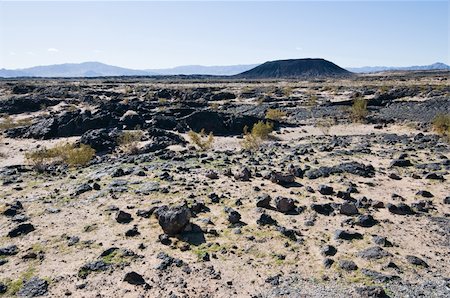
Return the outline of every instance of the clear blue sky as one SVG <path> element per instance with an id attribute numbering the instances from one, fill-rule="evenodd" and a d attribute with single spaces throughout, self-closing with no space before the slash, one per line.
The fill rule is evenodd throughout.
<path id="1" fill-rule="evenodd" d="M 345 67 L 385 65 L 392 66 L 422 65 L 437 62 L 450 63 L 449 34 L 449 1 L 396 2 L 382 1 L 280 2 L 240 2 L 236 1 L 220 2 L 214 1 L 192 2 L 153 2 L 149 1 L 127 2 L 110 1 L 98 2 L 68 2 L 64 1 L 44 2 L 34 2 L 0 1 L 0 68 L 20 68 L 32 66 L 72 62 L 98 61 L 114 65 L 138 69 L 161 68 L 192 64 L 213 65 L 250 64 L 279 59 L 313 57 L 325 58 Z"/>

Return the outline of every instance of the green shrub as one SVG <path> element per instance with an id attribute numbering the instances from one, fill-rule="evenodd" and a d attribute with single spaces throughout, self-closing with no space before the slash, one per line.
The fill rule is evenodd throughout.
<path id="1" fill-rule="evenodd" d="M 141 140 L 143 136 L 143 132 L 140 130 L 137 130 L 133 131 L 126 131 L 121 133 L 118 138 L 117 141 L 119 145 L 121 150 L 127 153 L 132 154 L 137 154 L 139 151 L 139 143 Z"/>
<path id="2" fill-rule="evenodd" d="M 361 98 L 357 98 L 353 100 L 353 103 L 351 109 L 351 115 L 353 120 L 357 122 L 362 122 L 366 117 L 368 113 L 367 106 L 367 102 L 365 99 Z"/>
<path id="3" fill-rule="evenodd" d="M 266 122 L 260 121 L 254 124 L 250 133 L 246 125 L 243 130 L 244 137 L 241 143 L 242 148 L 246 150 L 252 151 L 256 151 L 261 145 L 263 141 L 269 139 L 271 134 L 273 130 L 273 124 L 270 122 Z"/>
<path id="4" fill-rule="evenodd" d="M 432 124 L 433 126 L 433 130 L 437 133 L 442 136 L 447 140 L 450 140 L 450 114 L 438 114 L 433 120 Z"/>
<path id="5" fill-rule="evenodd" d="M 95 154 L 95 150 L 90 147 L 90 146 L 82 144 L 77 147 L 73 144 L 67 143 L 57 144 L 55 147 L 49 149 L 45 148 L 39 149 L 35 151 L 29 152 L 25 154 L 25 158 L 32 166 L 38 170 L 43 170 L 50 165 L 55 164 L 65 164 L 72 167 L 79 166 L 84 166 L 90 162 Z"/>
<path id="6" fill-rule="evenodd" d="M 268 109 L 266 112 L 265 118 L 271 120 L 275 121 L 279 121 L 286 117 L 286 112 L 276 109 Z"/>
<path id="7" fill-rule="evenodd" d="M 268 122 L 259 121 L 258 123 L 254 124 L 254 125 L 251 131 L 251 135 L 254 135 L 252 136 L 262 139 L 260 140 L 264 140 L 268 139 L 273 130 L 273 125 L 271 122 L 267 121 Z"/>
<path id="8" fill-rule="evenodd" d="M 213 143 L 214 143 L 214 137 L 212 132 L 210 132 L 207 136 L 205 130 L 206 129 L 202 129 L 199 134 L 191 130 L 187 133 L 192 143 L 198 148 L 203 151 L 207 150 L 211 148 Z"/>

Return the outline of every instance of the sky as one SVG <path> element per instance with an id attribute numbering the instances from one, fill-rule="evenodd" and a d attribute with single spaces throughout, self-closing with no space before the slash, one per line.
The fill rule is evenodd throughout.
<path id="1" fill-rule="evenodd" d="M 136 69 L 166 68 L 182 65 L 222 65 L 251 64 L 280 59 L 307 58 L 325 58 L 343 67 L 427 65 L 436 62 L 450 63 L 449 33 L 449 1 L 313 1 L 222 1 L 158 1 L 103 1 L 99 2 L 79 1 L 74 2 L 64 1 L 41 2 L 9 1 L 0 0 L 0 68 L 16 69 L 39 65 L 96 61 L 118 66 Z"/>

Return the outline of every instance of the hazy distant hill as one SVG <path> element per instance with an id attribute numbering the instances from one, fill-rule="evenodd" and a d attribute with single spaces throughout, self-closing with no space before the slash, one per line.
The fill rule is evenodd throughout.
<path id="1" fill-rule="evenodd" d="M 450 66 L 447 65 L 443 63 L 438 62 L 430 65 L 419 66 L 399 67 L 376 66 L 372 67 L 366 66 L 367 67 L 350 68 L 346 68 L 347 70 L 358 73 L 370 73 L 375 72 L 390 71 L 394 71 L 398 70 L 403 71 L 413 71 L 434 70 L 450 70 Z"/>
<path id="2" fill-rule="evenodd" d="M 85 77 L 108 76 L 125 76 L 148 75 L 154 75 L 156 74 L 147 71 L 130 69 L 113 66 L 97 62 L 86 62 L 84 63 L 72 63 L 43 66 L 38 66 L 24 69 L 12 70 L 0 69 L 0 77 L 15 77 L 20 76 L 31 77 Z"/>
<path id="3" fill-rule="evenodd" d="M 235 76 L 241 78 L 285 78 L 308 77 L 342 76 L 351 75 L 351 72 L 342 68 L 331 62 L 323 59 L 296 59 L 284 60 L 270 61 Z"/>
<path id="4" fill-rule="evenodd" d="M 163 75 L 191 75 L 195 74 L 208 75 L 235 75 L 243 72 L 253 68 L 260 64 L 249 64 L 247 65 L 241 65 L 219 66 L 208 66 L 194 65 L 180 66 L 172 68 L 162 69 L 148 69 L 148 71 L 156 73 Z"/>

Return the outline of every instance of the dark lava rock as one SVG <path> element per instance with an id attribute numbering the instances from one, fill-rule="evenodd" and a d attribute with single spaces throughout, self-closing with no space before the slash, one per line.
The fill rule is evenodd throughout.
<path id="1" fill-rule="evenodd" d="M 136 285 L 142 285 L 146 284 L 146 283 L 143 277 L 139 274 L 133 271 L 132 271 L 125 274 L 124 281 L 128 282 L 129 284 Z"/>
<path id="2" fill-rule="evenodd" d="M 265 213 L 264 213 L 262 214 L 261 214 L 259 219 L 257 220 L 257 224 L 260 225 L 277 225 L 277 221 L 274 219 L 269 215 Z"/>
<path id="3" fill-rule="evenodd" d="M 334 261 L 333 259 L 329 258 L 325 258 L 323 261 L 323 263 L 324 267 L 328 269 L 329 268 L 333 265 Z"/>
<path id="4" fill-rule="evenodd" d="M 319 186 L 318 190 L 320 194 L 325 195 L 332 195 L 334 191 L 333 188 L 333 187 L 326 185 L 319 185 Z"/>
<path id="5" fill-rule="evenodd" d="M 75 193 L 73 193 L 77 196 L 80 195 L 84 193 L 92 190 L 92 188 L 89 184 L 85 183 L 85 184 L 80 185 L 75 189 Z"/>
<path id="6" fill-rule="evenodd" d="M 15 201 L 15 202 L 11 204 L 7 203 L 6 205 L 6 209 L 3 211 L 3 215 L 10 217 L 16 216 L 17 214 L 18 213 L 23 210 L 23 206 L 20 201 Z"/>
<path id="7" fill-rule="evenodd" d="M 371 259 L 380 259 L 380 258 L 392 256 L 392 254 L 384 250 L 380 247 L 379 246 L 375 246 L 366 249 L 357 253 L 358 256 L 362 258 L 370 260 Z"/>
<path id="8" fill-rule="evenodd" d="M 244 128 L 246 126 L 250 128 L 261 119 L 258 118 L 244 115 L 237 115 L 230 113 L 222 113 L 214 111 L 197 111 L 179 119 L 179 125 L 188 127 L 195 131 L 200 131 L 203 129 L 207 132 L 211 132 L 215 135 L 241 135 Z"/>
<path id="9" fill-rule="evenodd" d="M 284 227 L 277 227 L 277 230 L 284 236 L 292 240 L 293 241 L 297 241 L 297 234 L 295 230 L 286 228 Z"/>
<path id="10" fill-rule="evenodd" d="M 324 257 L 325 256 L 333 256 L 337 253 L 337 249 L 333 246 L 329 245 L 327 245 L 323 247 L 322 246 L 321 253 Z"/>
<path id="11" fill-rule="evenodd" d="M 387 296 L 383 288 L 379 286 L 367 286 L 365 287 L 358 287 L 356 290 L 358 294 L 359 294 L 361 298 L 387 298 L 390 296 Z"/>
<path id="12" fill-rule="evenodd" d="M 443 203 L 446 204 L 450 204 L 450 196 L 446 196 L 448 197 L 444 198 Z"/>
<path id="13" fill-rule="evenodd" d="M 389 241 L 388 241 L 386 237 L 379 236 L 375 235 L 372 239 L 375 244 L 385 247 L 391 247 L 394 245 Z"/>
<path id="14" fill-rule="evenodd" d="M 17 246 L 15 245 L 11 245 L 6 247 L 0 248 L 0 256 L 9 256 L 16 255 L 18 252 L 19 251 Z"/>
<path id="15" fill-rule="evenodd" d="M 19 297 L 34 297 L 46 295 L 48 291 L 48 282 L 45 280 L 35 277 L 34 277 L 29 280 L 25 282 L 21 288 L 17 293 L 18 298 Z"/>
<path id="16" fill-rule="evenodd" d="M 374 219 L 372 215 L 361 215 L 355 220 L 355 224 L 362 227 L 371 227 L 379 223 L 378 222 L 378 221 Z"/>
<path id="17" fill-rule="evenodd" d="M 161 253 L 158 253 L 157 258 L 162 260 L 162 261 L 157 267 L 156 265 L 156 269 L 161 270 L 165 270 L 171 266 L 173 264 L 174 264 L 178 267 L 180 267 L 183 265 L 183 261 L 179 259 L 175 258 L 174 258 L 163 252 L 159 252 Z"/>
<path id="18" fill-rule="evenodd" d="M 336 230 L 334 237 L 336 239 L 351 240 L 358 239 L 362 239 L 363 237 L 363 235 L 357 232 L 352 232 L 340 230 Z"/>
<path id="19" fill-rule="evenodd" d="M 428 191 L 424 190 L 420 190 L 422 191 L 418 191 L 416 194 L 417 196 L 421 196 L 425 198 L 430 198 L 434 197 L 433 194 Z"/>
<path id="20" fill-rule="evenodd" d="M 67 241 L 68 246 L 72 246 L 76 244 L 80 241 L 80 238 L 76 236 L 73 236 L 68 238 L 68 243 Z"/>
<path id="21" fill-rule="evenodd" d="M 12 238 L 14 237 L 18 237 L 18 236 L 27 234 L 35 230 L 34 226 L 32 224 L 28 223 L 24 223 L 19 225 L 10 231 L 9 230 L 8 236 Z"/>
<path id="22" fill-rule="evenodd" d="M 339 267 L 344 270 L 349 271 L 353 271 L 358 269 L 357 265 L 352 261 L 350 260 L 339 260 Z"/>
<path id="23" fill-rule="evenodd" d="M 340 213 L 346 215 L 350 216 L 355 215 L 359 213 L 357 207 L 352 203 L 343 203 L 340 207 Z"/>
<path id="24" fill-rule="evenodd" d="M 131 222 L 133 219 L 130 213 L 128 213 L 124 211 L 119 210 L 116 214 L 115 219 L 118 223 L 125 224 Z"/>
<path id="25" fill-rule="evenodd" d="M 321 167 L 317 169 L 309 170 L 304 175 L 310 179 L 316 179 L 322 177 L 327 177 L 334 174 L 348 173 L 368 178 L 371 178 L 375 176 L 375 168 L 371 165 L 366 165 L 356 162 L 351 162 L 345 163 L 335 166 L 331 167 Z"/>
<path id="26" fill-rule="evenodd" d="M 97 260 L 99 261 L 90 262 L 82 266 L 78 272 L 78 276 L 81 278 L 86 278 L 91 272 L 106 271 L 111 265 L 106 263 L 102 260 Z"/>
<path id="27" fill-rule="evenodd" d="M 287 213 L 293 211 L 295 208 L 295 203 L 293 199 L 289 198 L 281 197 L 280 196 L 275 198 L 275 202 L 276 208 L 277 210 L 283 213 Z"/>
<path id="28" fill-rule="evenodd" d="M 376 281 L 384 283 L 394 279 L 399 279 L 399 277 L 398 276 L 390 275 L 386 275 L 372 270 L 363 268 L 362 270 L 361 268 L 361 273 L 367 276 Z"/>
<path id="29" fill-rule="evenodd" d="M 141 210 L 137 210 L 136 215 L 140 217 L 146 218 L 150 218 L 151 216 L 158 207 L 154 206 L 147 209 Z"/>
<path id="30" fill-rule="evenodd" d="M 232 224 L 234 224 L 240 222 L 241 216 L 237 211 L 229 207 L 225 207 L 225 211 L 227 214 L 227 220 Z"/>
<path id="31" fill-rule="evenodd" d="M 313 204 L 311 205 L 311 209 L 320 214 L 328 216 L 334 211 L 334 209 L 329 202 L 325 204 Z"/>
<path id="32" fill-rule="evenodd" d="M 410 160 L 404 159 L 395 159 L 390 163 L 390 167 L 408 167 L 412 166 L 412 164 Z"/>
<path id="33" fill-rule="evenodd" d="M 7 285 L 3 284 L 5 283 L 0 282 L 0 294 L 2 294 L 6 293 L 8 289 Z"/>
<path id="34" fill-rule="evenodd" d="M 256 205 L 257 207 L 266 208 L 270 208 L 270 204 L 271 198 L 268 194 L 262 194 L 256 198 Z"/>
<path id="35" fill-rule="evenodd" d="M 270 174 L 270 178 L 269 178 L 272 183 L 274 183 L 282 185 L 287 185 L 293 183 L 295 180 L 295 176 L 291 174 L 285 174 L 277 172 L 272 171 Z"/>
<path id="36" fill-rule="evenodd" d="M 181 233 L 184 229 L 189 223 L 191 216 L 190 210 L 187 206 L 183 205 L 181 206 L 171 207 L 167 206 L 163 206 L 159 208 L 155 211 L 155 215 L 157 216 L 160 226 L 167 235 L 172 236 Z"/>
<path id="37" fill-rule="evenodd" d="M 251 177 L 251 172 L 247 169 L 249 168 L 244 167 L 239 171 L 234 174 L 234 178 L 237 180 L 242 181 L 249 181 Z"/>
<path id="38" fill-rule="evenodd" d="M 88 145 L 92 148 L 96 150 L 96 152 L 112 152 L 116 148 L 117 144 L 117 137 L 114 132 L 109 129 L 103 128 L 99 129 L 90 130 L 84 133 L 81 137 L 79 142 L 82 144 Z"/>
<path id="39" fill-rule="evenodd" d="M 394 204 L 389 203 L 385 205 L 387 206 L 386 207 L 391 213 L 399 215 L 410 215 L 414 214 L 414 212 L 411 208 L 411 207 L 403 203 L 399 203 L 398 205 L 394 205 Z"/>
<path id="40" fill-rule="evenodd" d="M 278 275 L 272 276 L 265 279 L 265 282 L 271 284 L 272 286 L 276 286 L 280 285 L 280 279 L 281 275 L 279 273 Z"/>
<path id="41" fill-rule="evenodd" d="M 429 267 L 427 263 L 423 260 L 415 256 L 409 255 L 408 254 L 405 258 L 409 263 L 417 266 L 421 266 L 427 268 Z"/>
<path id="42" fill-rule="evenodd" d="M 134 225 L 133 228 L 130 229 L 125 232 L 125 236 L 129 237 L 133 237 L 141 234 L 140 233 L 138 230 L 138 229 L 137 225 Z"/>

